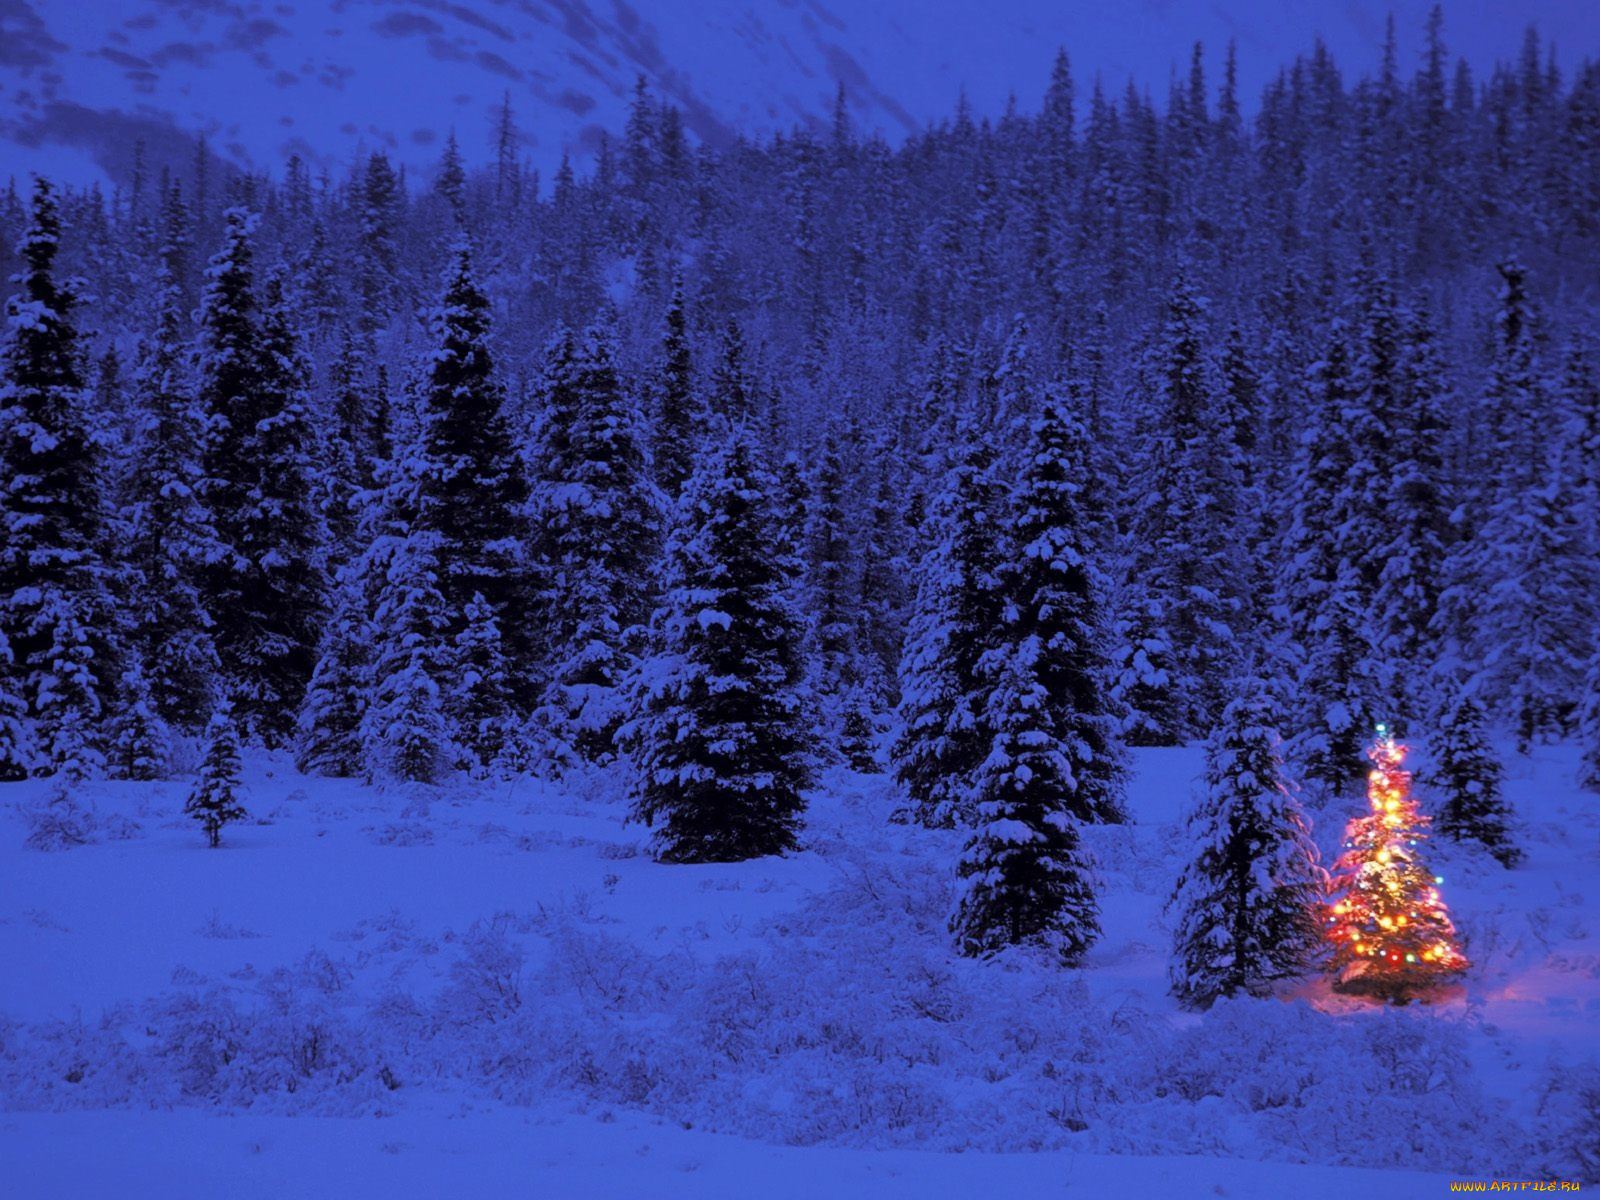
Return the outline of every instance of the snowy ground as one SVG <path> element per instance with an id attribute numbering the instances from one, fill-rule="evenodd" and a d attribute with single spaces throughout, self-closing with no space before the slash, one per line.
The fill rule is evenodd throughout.
<path id="1" fill-rule="evenodd" d="M 1091 830 L 1107 934 L 1081 971 L 1063 972 L 1023 955 L 983 964 L 953 958 L 945 931 L 954 837 L 892 825 L 883 781 L 841 773 L 813 797 L 805 854 L 733 866 L 660 866 L 643 855 L 645 831 L 624 825 L 616 780 L 597 776 L 565 791 L 531 781 L 421 793 L 306 779 L 275 763 L 253 764 L 247 822 L 213 853 L 180 812 L 185 783 L 91 785 L 98 840 L 55 854 L 23 846 L 45 783 L 0 788 L 0 1193 L 9 1196 L 428 1196 L 483 1193 L 554 1196 L 903 1195 L 1070 1195 L 1113 1184 L 1141 1195 L 1425 1194 L 1456 1178 L 1559 1179 L 1577 1087 L 1568 1073 L 1600 1047 L 1600 948 L 1590 935 L 1600 871 L 1600 804 L 1571 788 L 1574 755 L 1562 746 L 1507 760 L 1528 861 L 1509 873 L 1485 856 L 1439 847 L 1432 858 L 1476 966 L 1464 993 L 1437 1005 L 1385 1011 L 1307 986 L 1292 999 L 1224 1004 L 1202 1017 L 1180 1012 L 1164 994 L 1169 935 L 1161 906 L 1187 850 L 1180 825 L 1199 751 L 1141 751 L 1131 797 L 1135 827 Z M 1356 801 L 1318 829 L 1326 846 Z"/>

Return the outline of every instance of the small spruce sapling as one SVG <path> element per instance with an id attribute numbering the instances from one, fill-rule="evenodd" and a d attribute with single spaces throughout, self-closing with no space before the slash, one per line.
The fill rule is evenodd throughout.
<path id="1" fill-rule="evenodd" d="M 227 823 L 245 818 L 247 814 L 240 802 L 242 786 L 239 735 L 230 707 L 224 706 L 212 716 L 206 731 L 204 757 L 198 780 L 185 805 L 185 813 L 200 822 L 213 849 L 219 846 L 221 830 Z"/>
<path id="2" fill-rule="evenodd" d="M 1171 904 L 1177 915 L 1171 976 L 1173 994 L 1189 1008 L 1208 1008 L 1219 996 L 1269 994 L 1276 982 L 1296 976 L 1316 961 L 1322 946 L 1318 909 L 1326 884 L 1308 821 L 1283 775 L 1277 734 L 1272 728 L 1265 690 L 1249 683 L 1228 704 L 1206 747 L 1205 795 L 1187 822 L 1196 855 L 1177 883 Z"/>
<path id="3" fill-rule="evenodd" d="M 1458 842 L 1477 840 L 1505 867 L 1513 867 L 1522 855 L 1510 837 L 1511 813 L 1502 793 L 1503 768 L 1489 744 L 1484 726 L 1484 711 L 1474 696 L 1464 692 L 1454 705 L 1444 725 L 1433 781 L 1445 794 L 1437 819 L 1438 831 Z"/>

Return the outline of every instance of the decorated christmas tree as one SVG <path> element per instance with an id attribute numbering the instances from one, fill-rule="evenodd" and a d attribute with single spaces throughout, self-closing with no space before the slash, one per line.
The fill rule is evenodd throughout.
<path id="1" fill-rule="evenodd" d="M 1423 862 L 1419 847 L 1428 835 L 1429 820 L 1410 796 L 1411 774 L 1402 767 L 1407 747 L 1396 742 L 1384 725 L 1377 726 L 1378 737 L 1367 753 L 1374 765 L 1368 776 L 1369 815 L 1349 822 L 1343 852 L 1335 867 L 1326 923 L 1333 950 L 1331 965 L 1336 991 L 1402 1003 L 1456 978 L 1471 965 L 1455 944 L 1455 930 L 1439 890 L 1442 878 L 1434 875 Z"/>

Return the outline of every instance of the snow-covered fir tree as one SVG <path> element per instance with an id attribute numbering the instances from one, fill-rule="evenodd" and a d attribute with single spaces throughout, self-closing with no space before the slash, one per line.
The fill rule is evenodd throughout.
<path id="1" fill-rule="evenodd" d="M 1359 500 L 1348 492 L 1349 481 L 1363 477 L 1354 464 L 1355 444 L 1345 421 L 1355 405 L 1347 326 L 1335 319 L 1329 332 L 1325 356 L 1312 368 L 1310 383 L 1315 404 L 1301 437 L 1293 468 L 1289 519 L 1283 531 L 1280 602 L 1289 645 L 1287 661 L 1297 680 L 1290 747 L 1302 781 L 1325 793 L 1335 793 L 1363 778 L 1363 742 L 1377 715 L 1373 710 L 1380 700 L 1363 563 L 1355 561 L 1351 527 L 1361 519 Z"/>
<path id="2" fill-rule="evenodd" d="M 1075 819 L 1086 822 L 1124 821 L 1125 758 L 1108 694 L 1111 670 L 1103 605 L 1107 586 L 1094 560 L 1085 525 L 1085 495 L 1096 485 L 1088 473 L 1088 434 L 1072 407 L 1064 382 L 1057 381 L 1048 388 L 1024 444 L 1021 478 L 1012 499 L 1008 544 L 1014 547 L 998 573 L 1007 619 L 1002 646 L 993 653 L 1015 670 L 1025 670 L 1045 691 L 1044 725 L 1068 760 L 1072 785 L 1063 801 Z"/>
<path id="3" fill-rule="evenodd" d="M 654 433 L 652 447 L 656 481 L 665 496 L 675 497 L 690 473 L 697 438 L 703 433 L 705 414 L 695 388 L 692 354 L 688 333 L 682 272 L 675 272 L 665 319 L 665 331 L 660 349 L 660 360 L 654 376 Z"/>
<path id="4" fill-rule="evenodd" d="M 982 724 L 987 685 L 979 670 L 980 660 L 995 644 L 1003 610 L 998 581 L 1001 549 L 994 519 L 998 503 L 991 474 L 992 455 L 970 416 L 960 423 L 954 461 L 946 473 L 929 519 L 936 528 L 917 569 L 917 588 L 899 669 L 901 729 L 890 752 L 895 775 L 910 800 L 912 817 L 928 826 L 947 826 L 970 818 L 968 798 L 971 778 L 988 753 L 990 740 Z"/>
<path id="5" fill-rule="evenodd" d="M 210 717 L 205 733 L 203 759 L 196 783 L 185 803 L 185 813 L 199 823 L 211 848 L 218 848 L 224 826 L 249 816 L 243 806 L 242 769 L 239 731 L 228 704 L 222 703 Z"/>
<path id="6" fill-rule="evenodd" d="M 1239 485 L 1234 454 L 1225 451 L 1231 437 L 1222 387 L 1205 349 L 1206 332 L 1201 321 L 1205 303 L 1185 271 L 1180 271 L 1167 298 L 1165 324 L 1148 368 L 1155 393 L 1150 402 L 1148 472 L 1141 476 L 1130 499 L 1137 551 L 1130 560 L 1143 602 L 1132 610 L 1145 620 L 1131 622 L 1119 659 L 1128 664 L 1154 644 L 1171 648 L 1163 682 L 1172 694 L 1145 697 L 1137 687 L 1129 687 L 1121 699 L 1157 728 L 1150 740 L 1178 743 L 1204 728 L 1203 714 L 1212 707 L 1217 687 L 1235 653 L 1232 625 L 1240 603 L 1237 590 L 1244 560 L 1235 531 Z M 1158 676 L 1144 671 L 1144 689 Z"/>
<path id="7" fill-rule="evenodd" d="M 533 703 L 532 674 L 536 636 L 527 618 L 532 599 L 525 544 L 528 485 L 523 462 L 513 447 L 504 391 L 496 373 L 489 344 L 489 302 L 475 278 L 469 246 L 461 241 L 451 253 L 442 302 L 430 317 L 434 345 L 421 386 L 421 434 L 415 449 L 416 529 L 436 536 L 439 572 L 438 585 L 451 632 L 459 631 L 468 602 L 479 594 L 489 603 L 505 637 L 517 702 L 525 709 Z"/>
<path id="8" fill-rule="evenodd" d="M 206 607 L 214 622 L 217 650 L 245 735 L 276 745 L 288 740 L 295 710 L 310 678 L 326 602 L 325 531 L 312 480 L 319 451 L 307 406 L 308 370 L 292 325 L 281 273 L 274 272 L 267 285 L 263 312 L 254 293 L 252 236 L 258 219 L 241 208 L 228 211 L 225 246 L 212 260 L 201 308 L 201 339 L 196 371 L 209 426 L 204 494 L 223 548 L 210 569 Z"/>
<path id="9" fill-rule="evenodd" d="M 165 767 L 168 750 L 168 732 L 164 721 L 157 711 L 142 668 L 135 662 L 124 671 L 117 701 L 117 712 L 109 727 L 108 748 L 108 765 L 113 777 L 126 780 L 148 781 L 160 778 Z"/>
<path id="10" fill-rule="evenodd" d="M 852 549 L 846 530 L 845 494 L 846 474 L 838 433 L 829 428 L 818 449 L 804 533 L 808 576 L 804 603 L 810 618 L 809 649 L 812 689 L 823 703 L 832 706 L 839 696 L 861 681 L 852 600 Z"/>
<path id="11" fill-rule="evenodd" d="M 949 925 L 962 954 L 988 955 L 1011 945 L 1042 946 L 1066 965 L 1076 965 L 1099 936 L 1098 907 L 1073 812 L 1078 785 L 1067 750 L 1051 730 L 1050 697 L 1037 678 L 1035 664 L 1020 658 L 1004 665 L 988 698 L 984 727 L 994 732 L 986 755 L 972 780 L 968 804 L 973 815 L 972 832 L 959 859 L 958 903 Z"/>
<path id="12" fill-rule="evenodd" d="M 477 775 L 512 767 L 518 759 L 518 737 L 510 667 L 493 609 L 481 595 L 474 595 L 464 614 L 466 622 L 452 640 L 447 659 L 447 688 L 444 704 L 453 721 L 456 741 L 467 758 L 466 767 Z"/>
<path id="13" fill-rule="evenodd" d="M 1429 311 L 1419 302 L 1404 314 L 1398 365 L 1400 394 L 1392 410 L 1383 414 L 1394 450 L 1379 511 L 1371 515 L 1383 539 L 1373 554 L 1379 570 L 1370 606 L 1376 652 L 1387 662 L 1408 666 L 1390 673 L 1385 690 L 1396 722 L 1407 713 L 1418 717 L 1432 713 L 1435 707 L 1427 693 L 1428 672 L 1422 666 L 1438 659 L 1433 627 L 1451 534 L 1449 522 L 1454 490 L 1446 460 L 1451 388 L 1445 376 Z"/>
<path id="14" fill-rule="evenodd" d="M 572 359 L 552 364 L 551 377 L 558 380 L 563 400 L 548 412 L 535 495 L 535 519 L 545 600 L 541 610 L 552 655 L 545 672 L 550 682 L 544 699 L 553 729 L 581 756 L 594 761 L 610 756 L 612 737 L 624 711 L 618 685 L 629 671 L 653 593 L 652 569 L 660 547 L 659 496 L 650 478 L 632 404 L 617 375 L 610 331 L 594 325 L 573 341 L 561 340 L 558 351 Z"/>
<path id="15" fill-rule="evenodd" d="M 55 188 L 41 177 L 36 179 L 30 220 L 20 248 L 22 290 L 7 300 L 4 346 L 0 353 L 0 630 L 11 648 L 15 687 L 36 723 L 48 759 L 57 769 L 92 770 L 105 731 L 96 724 L 103 709 L 108 712 L 117 677 L 113 612 L 101 549 L 104 532 L 103 461 L 100 445 L 89 426 L 89 396 L 81 373 L 81 350 L 72 314 L 79 296 L 55 274 L 62 220 Z"/>
<path id="16" fill-rule="evenodd" d="M 1512 814 L 1503 793 L 1504 770 L 1490 743 L 1483 708 L 1468 689 L 1462 689 L 1443 723 L 1429 781 L 1443 796 L 1437 808 L 1436 829 L 1456 841 L 1476 840 L 1506 867 L 1514 866 L 1522 855 L 1512 837 Z"/>
<path id="17" fill-rule="evenodd" d="M 296 766 L 307 774 L 340 777 L 358 776 L 362 771 L 364 762 L 360 731 L 367 704 L 372 657 L 373 632 L 367 618 L 365 589 L 357 567 L 349 567 L 341 575 L 330 617 L 324 626 L 315 667 L 297 717 Z"/>
<path id="18" fill-rule="evenodd" d="M 188 731 L 202 728 L 214 706 L 220 666 L 204 596 L 205 573 L 224 552 L 203 498 L 206 420 L 187 375 L 181 339 L 184 319 L 178 285 L 168 278 L 156 330 L 145 348 L 134 389 L 135 427 L 132 469 L 122 484 L 127 524 L 126 560 L 138 581 L 132 640 L 135 651 L 144 660 L 155 710 L 171 725 Z"/>
<path id="19" fill-rule="evenodd" d="M 662 602 L 651 623 L 651 637 L 632 684 L 632 714 L 619 734 L 634 763 L 633 817 L 655 827 L 653 842 L 657 859 L 670 862 L 734 861 L 794 850 L 811 774 L 809 737 L 802 723 L 802 629 L 789 601 L 791 583 L 775 553 L 777 528 L 772 475 L 761 466 L 747 431 L 735 427 L 703 451 L 679 501 L 667 548 Z"/>
<path id="20" fill-rule="evenodd" d="M 441 682 L 447 666 L 451 616 L 441 588 L 440 545 L 437 535 L 414 530 L 392 551 L 377 595 L 374 625 L 380 633 L 373 654 L 371 691 L 360 720 L 360 742 L 369 777 L 430 784 L 439 782 L 455 758 L 447 724 Z"/>
<path id="21" fill-rule="evenodd" d="M 1326 883 L 1308 821 L 1285 778 L 1266 690 L 1252 681 L 1237 686 L 1206 745 L 1205 794 L 1188 816 L 1188 832 L 1195 856 L 1178 881 L 1170 905 L 1175 917 L 1172 992 L 1188 1007 L 1206 1008 L 1220 996 L 1268 994 L 1279 982 L 1299 975 L 1316 961 L 1323 940 L 1318 909 Z"/>

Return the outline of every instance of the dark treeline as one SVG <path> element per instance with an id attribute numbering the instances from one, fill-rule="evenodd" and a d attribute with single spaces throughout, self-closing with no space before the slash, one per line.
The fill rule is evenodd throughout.
<path id="1" fill-rule="evenodd" d="M 1244 746 L 1268 719 L 1286 733 L 1297 777 L 1328 792 L 1356 780 L 1373 720 L 1433 730 L 1450 717 L 1468 763 L 1479 734 L 1461 724 L 1465 696 L 1526 745 L 1582 729 L 1589 780 L 1600 775 L 1596 632 L 1600 619 L 1600 381 L 1589 342 L 1600 250 L 1600 64 L 1564 72 L 1531 30 L 1519 58 L 1480 79 L 1448 55 L 1437 10 L 1415 55 L 1387 46 L 1378 72 L 1350 83 L 1321 46 L 1282 70 L 1245 117 L 1230 49 L 1219 66 L 1199 48 L 1166 97 L 1078 85 L 1059 54 L 1040 111 L 980 120 L 966 108 L 897 148 L 854 130 L 843 94 L 831 128 L 718 147 L 696 145 L 641 83 L 625 128 L 582 179 L 566 164 L 547 182 L 518 161 L 507 107 L 491 166 L 468 167 L 453 137 L 428 181 L 409 180 L 378 152 L 335 177 L 292 159 L 278 176 L 227 170 L 202 148 L 191 170 L 60 193 L 45 181 L 0 195 L 0 240 L 21 288 L 9 305 L 0 447 L 3 771 L 148 777 L 164 769 L 171 739 L 207 729 L 294 751 L 304 770 L 418 781 L 632 759 L 636 805 L 667 859 L 735 858 L 793 847 L 804 793 L 819 763 L 890 764 L 912 820 L 976 828 L 960 870 L 973 881 L 954 926 L 971 950 L 1036 934 L 1045 913 L 1069 958 L 1094 937 L 1095 911 L 1075 864 L 1078 823 L 1122 820 L 1123 746 L 1179 744 L 1208 734 L 1231 700 Z"/>

